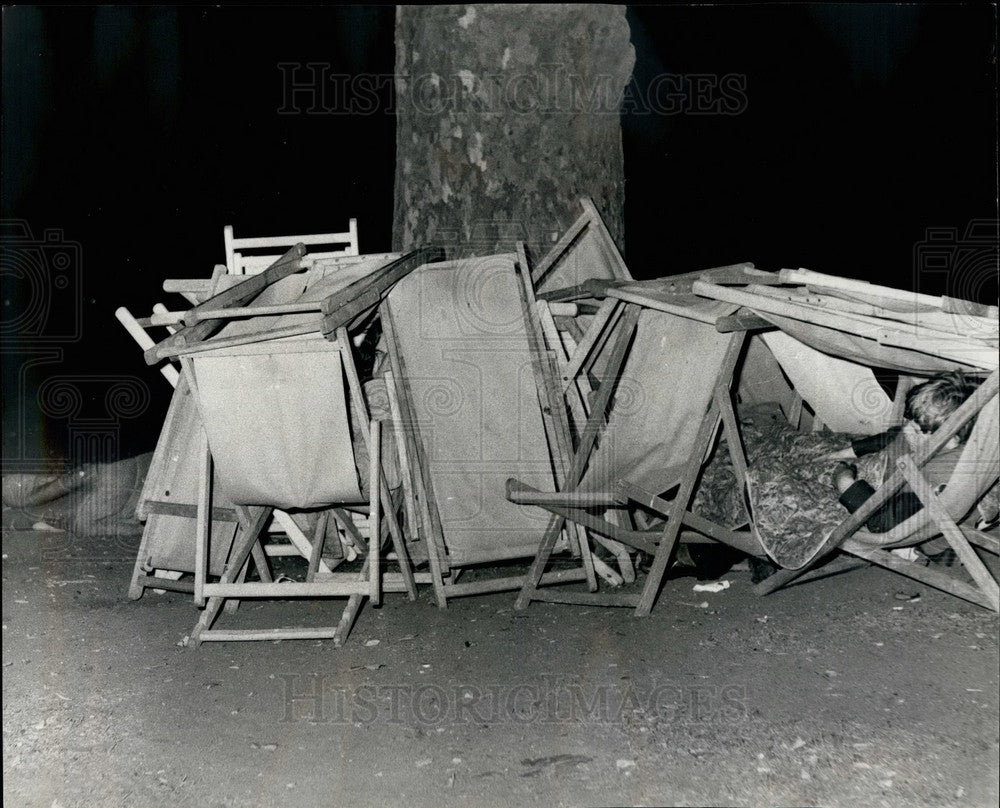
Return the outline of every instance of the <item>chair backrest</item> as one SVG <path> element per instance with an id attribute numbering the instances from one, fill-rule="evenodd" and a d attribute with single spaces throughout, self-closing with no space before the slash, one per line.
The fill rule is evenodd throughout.
<path id="1" fill-rule="evenodd" d="M 346 232 L 265 237 L 235 238 L 232 226 L 228 225 L 224 227 L 224 238 L 227 270 L 229 274 L 245 275 L 256 274 L 264 270 L 287 250 L 299 243 L 306 245 L 310 260 L 346 255 L 359 256 L 357 220 L 353 218 L 349 220 L 349 228 Z M 315 246 L 328 248 L 313 250 Z"/>
<path id="2" fill-rule="evenodd" d="M 732 334 L 718 332 L 714 325 L 715 318 L 724 312 L 724 307 L 712 301 L 687 300 L 675 314 L 645 307 L 639 318 L 637 332 L 622 370 L 606 426 L 597 447 L 589 458 L 587 470 L 576 490 L 593 492 L 612 489 L 619 479 L 652 491 L 662 492 L 675 483 L 695 446 L 701 421 L 712 400 Z"/>
<path id="3" fill-rule="evenodd" d="M 506 480 L 512 475 L 542 490 L 552 490 L 554 479 L 538 396 L 530 368 L 530 354 L 522 313 L 514 255 L 495 255 L 424 265 L 396 284 L 386 298 L 392 335 L 391 344 L 405 371 L 396 378 L 405 406 L 412 409 L 412 430 L 429 474 L 423 483 L 430 488 L 438 512 L 449 562 L 458 566 L 531 556 L 536 552 L 549 519 L 510 502 L 504 496 Z"/>
<path id="4" fill-rule="evenodd" d="M 351 434 L 349 410 L 340 343 L 313 336 L 301 339 L 274 341 L 220 349 L 191 355 L 195 379 L 194 390 L 223 492 L 236 504 L 310 508 L 338 504 L 363 503 Z"/>

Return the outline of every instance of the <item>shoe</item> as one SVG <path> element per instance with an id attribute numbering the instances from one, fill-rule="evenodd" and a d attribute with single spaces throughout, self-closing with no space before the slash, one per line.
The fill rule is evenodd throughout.
<path id="1" fill-rule="evenodd" d="M 924 557 L 926 558 L 925 565 L 928 566 L 932 563 L 939 564 L 948 567 L 953 566 L 957 560 L 957 555 L 953 549 L 948 548 L 935 554 L 928 554 Z"/>

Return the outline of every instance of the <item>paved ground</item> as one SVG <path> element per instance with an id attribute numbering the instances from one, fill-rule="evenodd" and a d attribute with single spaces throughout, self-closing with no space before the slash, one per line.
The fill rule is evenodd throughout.
<path id="1" fill-rule="evenodd" d="M 995 806 L 998 798 L 998 624 L 996 615 L 878 569 L 867 569 L 788 589 L 764 599 L 754 597 L 747 572 L 730 572 L 731 589 L 718 594 L 694 593 L 690 576 L 669 580 L 652 616 L 640 621 L 619 610 L 539 605 L 514 613 L 512 593 L 463 600 L 439 612 L 426 591 L 415 604 L 392 595 L 381 609 L 363 609 L 347 648 L 316 642 L 208 644 L 197 650 L 178 645 L 197 620 L 191 600 L 176 594 L 124 597 L 136 542 L 5 530 L 3 536 L 3 694 L 5 806 L 315 806 L 670 805 Z M 324 621 L 320 607 L 304 603 L 243 606 L 237 619 L 274 625 L 289 619 Z"/>

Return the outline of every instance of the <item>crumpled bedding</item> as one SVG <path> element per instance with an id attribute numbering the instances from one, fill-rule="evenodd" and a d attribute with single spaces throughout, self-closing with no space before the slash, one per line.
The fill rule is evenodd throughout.
<path id="1" fill-rule="evenodd" d="M 847 510 L 841 505 L 832 478 L 836 461 L 817 461 L 818 456 L 845 448 L 858 436 L 827 432 L 799 432 L 791 427 L 776 406 L 764 404 L 748 408 L 739 419 L 748 463 L 748 485 L 757 533 L 770 556 L 782 566 L 794 567 L 803 562 L 847 516 Z M 749 522 L 743 495 L 743 485 L 738 485 L 726 442 L 722 439 L 705 469 L 693 505 L 696 513 L 730 528 L 736 528 Z M 877 489 L 883 482 L 888 454 L 883 451 L 852 460 L 857 467 L 859 479 L 865 479 Z"/>
<path id="2" fill-rule="evenodd" d="M 143 525 L 135 518 L 135 510 L 149 466 L 152 454 L 145 454 L 109 463 L 90 463 L 59 473 L 45 474 L 23 473 L 4 473 L 2 482 L 4 526 L 15 529 L 30 529 L 38 522 L 82 536 L 129 536 L 142 534 Z"/>

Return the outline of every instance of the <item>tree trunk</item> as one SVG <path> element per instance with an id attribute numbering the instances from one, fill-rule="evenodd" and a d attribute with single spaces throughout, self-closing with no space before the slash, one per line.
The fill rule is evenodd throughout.
<path id="1" fill-rule="evenodd" d="M 619 109 L 635 61 L 623 5 L 495 5 L 460 6 L 398 6 L 396 28 L 397 143 L 393 240 L 396 251 L 424 245 L 444 245 L 450 258 L 514 251 L 516 241 L 525 241 L 536 258 L 580 215 L 579 197 L 592 197 L 620 251 L 623 247 L 624 168 Z"/>

